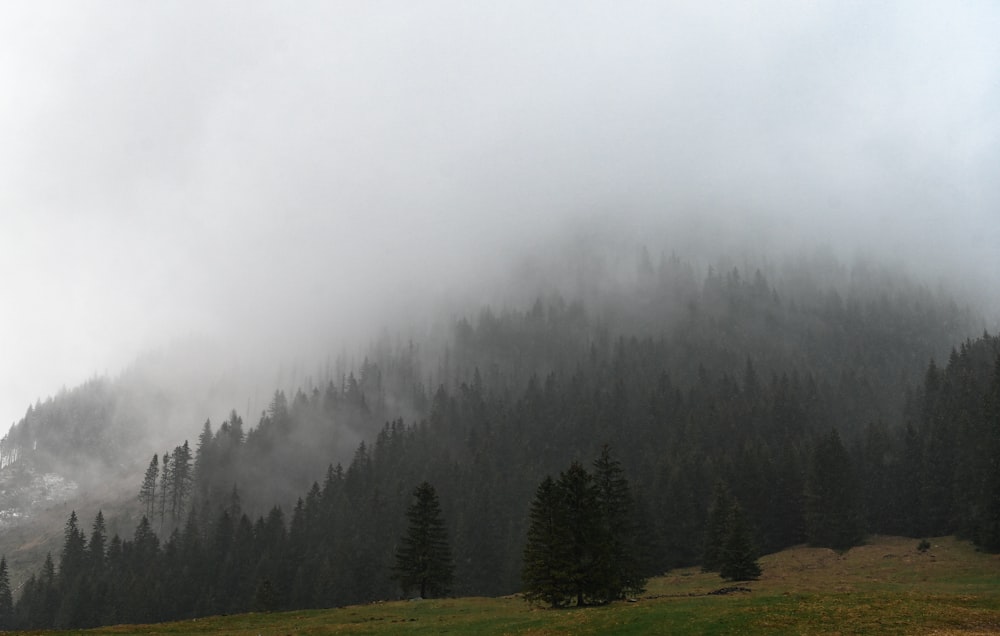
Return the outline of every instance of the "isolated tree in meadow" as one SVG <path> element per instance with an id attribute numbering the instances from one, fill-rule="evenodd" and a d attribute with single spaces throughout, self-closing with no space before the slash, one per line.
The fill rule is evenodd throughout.
<path id="1" fill-rule="evenodd" d="M 749 580 L 758 578 L 761 572 L 750 526 L 745 514 L 726 484 L 720 480 L 716 485 L 706 525 L 704 546 L 702 560 L 702 570 L 708 572 L 719 572 L 720 576 L 729 580 Z"/>
<path id="2" fill-rule="evenodd" d="M 528 536 L 523 555 L 522 577 L 525 599 L 530 602 L 542 601 L 555 608 L 563 605 L 569 597 L 567 569 L 570 562 L 569 549 L 571 545 L 565 523 L 565 514 L 557 483 L 548 475 L 538 487 L 530 512 Z"/>
<path id="3" fill-rule="evenodd" d="M 454 568 L 446 530 L 442 520 L 439 502 L 434 488 L 427 482 L 423 482 L 413 492 L 415 500 L 406 513 L 409 527 L 396 552 L 396 562 L 393 575 L 399 582 L 405 592 L 417 587 L 421 598 L 426 598 L 428 594 L 439 596 L 448 593 L 452 581 Z"/>
<path id="4" fill-rule="evenodd" d="M 719 572 L 721 577 L 735 581 L 751 580 L 759 578 L 761 569 L 756 557 L 756 550 L 754 546 L 748 522 L 742 509 L 737 503 L 730 508 L 725 539 L 721 556 Z"/>
<path id="5" fill-rule="evenodd" d="M 579 607 L 588 603 L 603 603 L 641 592 L 645 582 L 639 571 L 638 546 L 639 535 L 632 508 L 632 498 L 619 462 L 611 457 L 609 448 L 605 447 L 594 465 L 596 476 L 589 473 L 576 461 L 555 480 L 548 476 L 538 487 L 531 509 L 527 542 L 524 550 L 522 580 L 525 597 L 528 601 L 543 601 L 554 607 L 565 606 L 574 601 Z"/>
<path id="6" fill-rule="evenodd" d="M 629 485 L 619 461 L 612 457 L 610 446 L 606 444 L 594 464 L 594 478 L 599 513 L 598 544 L 597 549 L 598 557 L 596 579 L 592 593 L 594 600 L 610 601 L 642 593 L 646 579 L 640 574 L 639 557 L 639 531 L 635 516 L 634 505 Z"/>
<path id="7" fill-rule="evenodd" d="M 584 605 L 592 594 L 598 591 L 600 580 L 596 577 L 599 554 L 602 550 L 600 528 L 600 511 L 598 507 L 597 491 L 592 476 L 576 461 L 565 472 L 561 473 L 557 485 L 560 491 L 560 499 L 563 505 L 563 522 L 565 526 L 569 543 L 568 561 L 565 565 L 566 580 L 571 596 L 575 599 L 578 606 Z"/>

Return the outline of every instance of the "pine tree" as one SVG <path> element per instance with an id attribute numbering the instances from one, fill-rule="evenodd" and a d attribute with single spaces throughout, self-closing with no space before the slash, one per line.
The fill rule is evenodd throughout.
<path id="1" fill-rule="evenodd" d="M 756 559 L 756 551 L 753 545 L 747 520 L 741 507 L 734 503 L 731 507 L 729 513 L 728 526 L 722 553 L 719 571 L 721 577 L 729 580 L 738 581 L 757 579 L 761 573 L 761 568 Z"/>
<path id="2" fill-rule="evenodd" d="M 555 607 L 563 606 L 571 596 L 568 584 L 568 569 L 571 563 L 570 542 L 565 522 L 566 513 L 555 481 L 548 475 L 538 487 L 530 512 L 528 536 L 523 555 L 522 578 L 525 599 L 530 602 L 541 601 Z"/>
<path id="3" fill-rule="evenodd" d="M 710 508 L 706 525 L 701 567 L 704 572 L 718 572 L 722 567 L 728 531 L 733 509 L 736 505 L 732 495 L 725 483 L 719 480 L 715 487 L 712 507 Z"/>
<path id="4" fill-rule="evenodd" d="M 51 553 L 47 553 L 43 563 L 42 572 L 39 578 L 40 604 L 35 625 L 40 628 L 45 629 L 53 626 L 56 613 L 61 602 L 54 563 Z"/>
<path id="5" fill-rule="evenodd" d="M 453 576 L 453 566 L 447 533 L 442 520 L 438 499 L 434 489 L 429 483 L 423 482 L 412 492 L 416 500 L 405 513 L 409 521 L 409 527 L 397 550 L 394 578 L 398 579 L 405 592 L 414 587 L 418 588 L 421 599 L 429 594 L 442 595 L 448 592 Z"/>
<path id="6" fill-rule="evenodd" d="M 987 393 L 984 416 L 987 424 L 988 438 L 982 441 L 983 450 L 988 458 L 986 470 L 983 476 L 983 491 L 980 502 L 981 516 L 975 532 L 977 544 L 986 550 L 992 552 L 1000 552 L 1000 353 L 995 357 L 993 373 Z"/>
<path id="7" fill-rule="evenodd" d="M 598 557 L 601 551 L 600 514 L 597 502 L 597 491 L 591 475 L 576 461 L 565 472 L 561 473 L 557 484 L 564 507 L 564 523 L 567 531 L 569 544 L 569 560 L 566 565 L 567 583 L 571 596 L 575 598 L 577 606 L 583 606 L 593 594 L 600 594 L 602 586 L 595 576 Z"/>
<path id="8" fill-rule="evenodd" d="M 844 550 L 861 543 L 864 535 L 858 489 L 851 460 L 836 431 L 832 430 L 821 438 L 815 448 L 806 492 L 806 518 L 809 543 L 814 546 Z"/>
<path id="9" fill-rule="evenodd" d="M 184 444 L 175 448 L 172 457 L 169 484 L 164 484 L 164 488 L 169 488 L 169 503 L 171 519 L 174 523 L 178 523 L 186 508 L 192 487 L 193 478 L 191 453 L 188 442 L 185 440 Z"/>
<path id="10" fill-rule="evenodd" d="M 84 572 L 86 565 L 86 542 L 83 532 L 79 529 L 76 512 L 71 510 L 71 515 L 67 521 L 64 532 L 64 543 L 60 559 L 59 578 L 63 587 L 69 586 Z"/>
<path id="11" fill-rule="evenodd" d="M 0 556 L 0 631 L 5 631 L 13 629 L 14 615 L 14 608 L 6 559 L 5 556 Z"/>
<path id="12" fill-rule="evenodd" d="M 642 593 L 646 580 L 640 573 L 638 546 L 640 537 L 635 515 L 634 504 L 628 482 L 625 478 L 619 461 L 611 457 L 610 446 L 604 445 L 600 455 L 594 463 L 597 501 L 600 514 L 599 547 L 594 596 L 595 600 L 610 601 Z"/>
<path id="13" fill-rule="evenodd" d="M 162 458 L 162 473 L 159 500 L 160 529 L 162 533 L 164 522 L 168 508 L 169 490 L 168 486 L 172 481 L 173 477 L 172 475 L 173 469 L 171 463 L 171 456 L 169 452 L 164 452 Z"/>
<path id="14" fill-rule="evenodd" d="M 159 472 L 159 466 L 158 455 L 154 454 L 145 474 L 139 493 L 139 501 L 143 504 L 145 513 L 148 518 L 152 518 L 154 513 Z"/>
<path id="15" fill-rule="evenodd" d="M 102 511 L 99 510 L 94 520 L 92 532 L 88 548 L 89 563 L 91 568 L 95 571 L 99 571 L 104 568 L 105 558 L 105 548 L 107 537 L 105 522 Z"/>
<path id="16" fill-rule="evenodd" d="M 208 498 L 215 471 L 215 456 L 214 437 L 210 421 L 206 420 L 198 439 L 198 443 L 195 453 L 193 471 L 193 487 L 195 498 L 203 501 Z"/>
<path id="17" fill-rule="evenodd" d="M 555 608 L 574 602 L 579 606 L 589 603 L 603 603 L 640 592 L 645 582 L 640 572 L 637 546 L 639 538 L 630 491 L 618 461 L 613 459 L 606 446 L 595 463 L 596 479 L 576 461 L 554 481 L 548 476 L 538 487 L 531 509 L 530 524 L 523 559 L 522 580 L 525 597 L 530 601 L 543 601 Z"/>

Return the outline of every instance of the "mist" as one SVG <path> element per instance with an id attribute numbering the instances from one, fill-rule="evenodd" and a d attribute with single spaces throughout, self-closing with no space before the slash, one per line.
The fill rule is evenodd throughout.
<path id="1" fill-rule="evenodd" d="M 730 253 L 787 254 L 821 246 L 848 260 L 867 254 L 899 264 L 931 284 L 957 288 L 995 314 L 1000 273 L 1000 85 L 996 70 L 1000 9 L 990 3 L 754 3 L 637 3 L 509 3 L 488 7 L 463 3 L 177 3 L 155 5 L 120 2 L 7 5 L 0 9 L 0 139 L 0 284 L 5 304 L 0 331 L 0 423 L 20 419 L 27 405 L 96 374 L 117 374 L 141 354 L 191 340 L 205 343 L 221 366 L 260 374 L 261 406 L 278 381 L 273 370 L 297 360 L 311 365 L 448 303 L 487 303 L 524 259 L 591 235 L 711 258 Z"/>

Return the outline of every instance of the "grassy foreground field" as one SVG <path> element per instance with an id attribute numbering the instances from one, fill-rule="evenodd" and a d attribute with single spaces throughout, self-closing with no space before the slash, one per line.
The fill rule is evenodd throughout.
<path id="1" fill-rule="evenodd" d="M 933 548 L 921 554 L 914 539 L 875 537 L 866 545 L 840 555 L 827 549 L 795 548 L 761 558 L 764 574 L 759 581 L 735 584 L 746 589 L 717 595 L 710 593 L 733 585 L 694 569 L 675 570 L 650 581 L 646 594 L 637 602 L 582 609 L 554 610 L 531 608 L 519 597 L 455 599 L 389 602 L 335 609 L 206 618 L 166 624 L 110 627 L 86 632 L 92 634 L 227 634 L 238 635 L 323 634 L 741 634 L 1000 634 L 1000 556 L 977 553 L 972 546 L 949 537 L 930 540 Z"/>

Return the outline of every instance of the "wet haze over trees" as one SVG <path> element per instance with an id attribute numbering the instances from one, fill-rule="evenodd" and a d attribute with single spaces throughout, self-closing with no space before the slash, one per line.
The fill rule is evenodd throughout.
<path id="1" fill-rule="evenodd" d="M 287 395 L 279 390 L 253 427 L 234 412 L 218 425 L 206 421 L 194 445 L 182 442 L 160 455 L 134 483 L 134 496 L 152 494 L 152 516 L 141 516 L 131 537 L 106 536 L 96 521 L 89 542 L 73 516 L 52 578 L 44 568 L 26 583 L 15 609 L 20 624 L 45 625 L 46 603 L 58 604 L 54 626 L 143 621 L 258 609 L 329 606 L 400 596 L 400 541 L 414 524 L 414 488 L 432 486 L 453 566 L 450 587 L 455 594 L 506 594 L 533 580 L 529 563 L 546 485 L 600 503 L 576 508 L 579 519 L 553 526 L 582 529 L 569 570 L 588 574 L 533 596 L 550 604 L 609 601 L 641 586 L 641 579 L 672 567 L 701 563 L 730 579 L 754 578 L 755 556 L 802 542 L 844 550 L 873 532 L 923 536 L 958 533 L 986 549 L 999 549 L 997 478 L 993 452 L 1000 444 L 996 405 L 1000 391 L 1000 344 L 994 336 L 958 339 L 975 321 L 955 304 L 899 279 L 894 286 L 797 291 L 774 285 L 762 274 L 708 271 L 699 282 L 683 262 L 667 257 L 650 272 L 640 249 L 633 282 L 614 287 L 614 311 L 599 320 L 587 304 L 548 296 L 519 309 L 484 309 L 474 317 L 457 319 L 434 369 L 424 368 L 416 342 L 375 343 L 358 370 Z M 348 460 L 331 462 L 342 422 L 350 422 L 362 439 Z M 658 314 L 678 302 L 686 316 L 657 331 Z M 631 563 L 636 569 L 593 580 L 602 563 Z M 419 414 L 409 420 L 392 416 L 395 409 Z M 79 567 L 86 557 L 99 560 L 97 569 Z M 101 599 L 85 596 L 83 590 L 103 590 Z M 603 549 L 622 553 L 605 559 Z"/>
<path id="2" fill-rule="evenodd" d="M 249 5 L 147 6 L 124 2 L 42 8 L 26 5 L 0 8 L 0 74 L 9 90 L 0 124 L 0 275 L 6 301 L 0 337 L 0 415 L 14 423 L 0 441 L 1 525 L 26 523 L 58 485 L 69 504 L 53 542 L 33 554 L 6 545 L 0 564 L 0 626 L 69 626 L 347 603 L 398 597 L 419 569 L 399 547 L 416 523 L 406 512 L 423 499 L 442 588 L 457 594 L 527 593 L 545 604 L 605 602 L 637 593 L 644 579 L 674 566 L 699 564 L 730 579 L 753 578 L 758 555 L 802 542 L 844 550 L 874 532 L 926 537 L 954 532 L 988 550 L 1000 550 L 1000 368 L 997 337 L 1000 225 L 996 7 L 917 2 L 871 8 L 837 3 L 645 6 L 526 4 Z M 571 487 L 600 503 L 568 556 L 548 553 L 545 521 L 570 515 L 562 497 Z M 599 576 L 544 581 L 549 563 Z"/>

